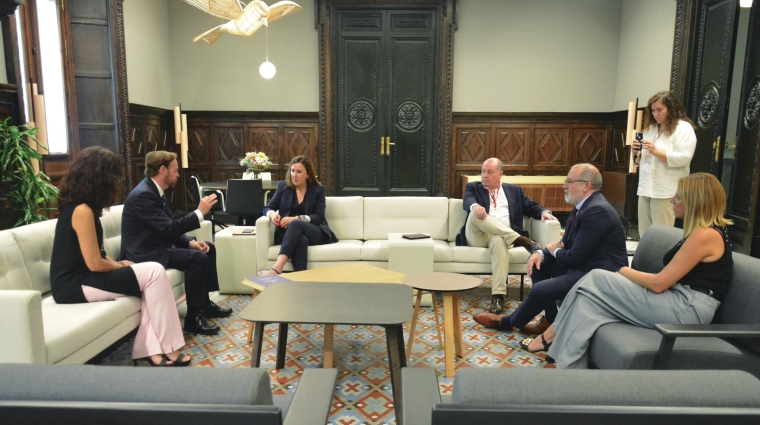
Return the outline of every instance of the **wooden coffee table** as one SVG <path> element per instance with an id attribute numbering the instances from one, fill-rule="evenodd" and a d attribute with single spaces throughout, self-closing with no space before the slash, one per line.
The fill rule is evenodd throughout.
<path id="1" fill-rule="evenodd" d="M 373 283 L 402 284 L 402 279 L 407 275 L 389 270 L 367 265 L 341 265 L 282 274 L 282 276 L 294 282 L 323 282 L 346 283 Z M 334 324 L 325 324 L 323 356 L 323 368 L 332 368 L 334 357 Z M 253 296 L 255 298 L 261 288 L 244 278 L 241 284 L 254 288 L 255 292 Z M 252 342 L 255 327 L 252 321 L 249 331 L 248 342 Z"/>
<path id="2" fill-rule="evenodd" d="M 418 290 L 418 294 L 414 309 L 414 313 L 410 329 L 409 340 L 407 344 L 407 352 L 410 352 L 414 339 L 416 323 L 419 316 L 421 295 L 422 291 L 443 293 L 444 317 L 444 339 L 445 373 L 446 378 L 455 376 L 454 356 L 462 357 L 463 345 L 459 292 L 473 289 L 481 284 L 481 280 L 475 277 L 455 273 L 433 272 L 410 275 L 403 278 L 404 284 Z"/>

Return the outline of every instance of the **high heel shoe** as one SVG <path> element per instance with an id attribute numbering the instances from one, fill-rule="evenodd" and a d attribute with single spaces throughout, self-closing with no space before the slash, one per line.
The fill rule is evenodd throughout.
<path id="1" fill-rule="evenodd" d="M 178 360 L 184 356 L 180 353 L 177 360 L 172 360 L 168 358 L 165 354 L 161 354 L 161 360 L 158 364 L 154 362 L 151 356 L 145 357 L 146 358 L 134 359 L 133 362 L 134 366 L 138 366 L 138 360 L 144 360 L 153 367 L 183 367 L 187 366 L 192 362 L 192 358 L 183 361 Z"/>
<path id="2" fill-rule="evenodd" d="M 547 342 L 542 333 L 540 336 L 543 347 L 537 350 L 529 350 L 529 346 L 535 338 L 525 338 L 519 342 L 520 346 L 526 351 L 531 353 L 535 353 L 543 351 L 548 351 L 552 344 L 552 342 Z"/>

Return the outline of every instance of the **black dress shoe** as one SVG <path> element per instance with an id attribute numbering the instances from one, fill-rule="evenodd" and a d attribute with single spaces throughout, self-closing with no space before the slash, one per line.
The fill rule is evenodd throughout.
<path id="1" fill-rule="evenodd" d="M 210 302 L 209 306 L 203 309 L 201 313 L 205 318 L 221 318 L 226 317 L 231 315 L 233 311 L 231 308 L 224 308 L 220 307 L 213 302 Z"/>
<path id="2" fill-rule="evenodd" d="M 194 317 L 186 317 L 185 322 L 184 331 L 191 333 L 205 335 L 212 335 L 217 334 L 220 330 L 219 326 L 217 326 L 211 323 L 201 314 L 198 314 Z"/>
<path id="3" fill-rule="evenodd" d="M 491 313 L 498 314 L 502 313 L 504 309 L 504 304 L 505 296 L 500 294 L 495 294 L 491 296 L 491 305 L 489 310 Z"/>

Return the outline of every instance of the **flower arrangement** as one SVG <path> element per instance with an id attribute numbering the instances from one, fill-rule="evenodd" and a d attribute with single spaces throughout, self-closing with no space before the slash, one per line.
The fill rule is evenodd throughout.
<path id="1" fill-rule="evenodd" d="M 244 157 L 240 159 L 240 165 L 244 166 L 257 172 L 263 171 L 269 168 L 272 164 L 272 162 L 264 152 L 254 152 L 247 152 Z"/>

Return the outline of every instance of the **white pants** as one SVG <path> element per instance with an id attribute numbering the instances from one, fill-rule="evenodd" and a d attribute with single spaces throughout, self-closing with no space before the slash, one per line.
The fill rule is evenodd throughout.
<path id="1" fill-rule="evenodd" d="M 131 264 L 131 266 L 137 278 L 139 286 L 142 292 L 141 323 L 135 338 L 132 354 L 133 359 L 143 358 L 154 355 L 171 353 L 184 346 L 184 338 L 170 282 L 165 270 L 159 263 L 153 262 Z M 126 295 L 114 293 L 83 285 L 82 289 L 87 302 L 103 301 L 126 296 Z"/>
<path id="2" fill-rule="evenodd" d="M 465 234 L 467 245 L 473 247 L 488 247 L 490 251 L 493 274 L 492 279 L 492 294 L 497 294 L 506 295 L 507 291 L 507 286 L 506 281 L 508 276 L 509 262 L 509 255 L 508 251 L 516 239 L 521 236 L 510 227 L 500 221 L 488 216 L 483 220 L 478 219 L 476 213 L 470 213 L 465 228 Z"/>
<path id="3" fill-rule="evenodd" d="M 673 207 L 670 202 L 670 198 L 666 199 L 659 199 L 643 196 L 639 196 L 638 203 L 638 221 L 639 237 L 643 236 L 644 232 L 653 224 L 665 225 L 670 227 L 674 226 L 675 218 Z"/>

